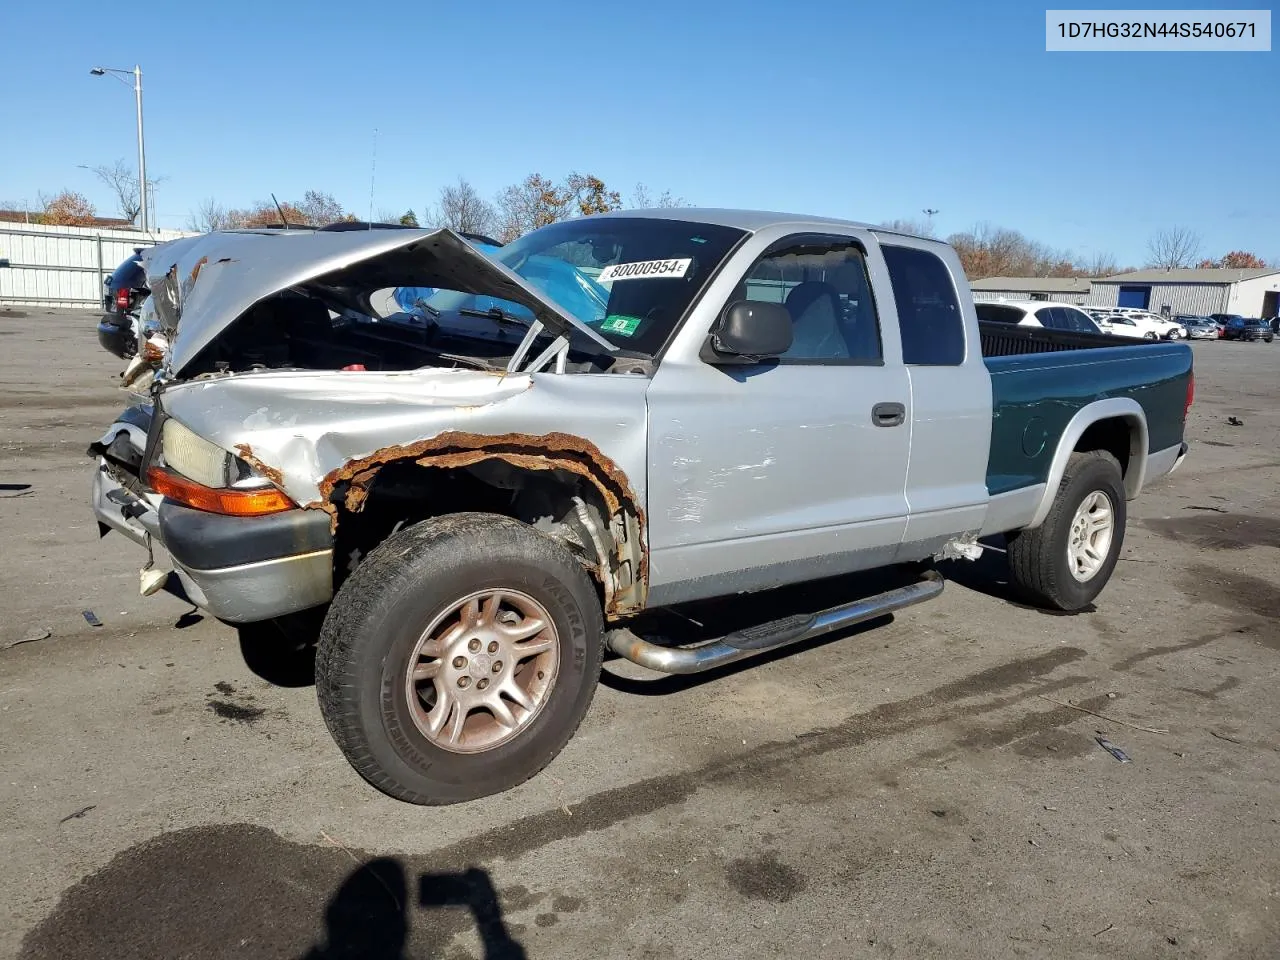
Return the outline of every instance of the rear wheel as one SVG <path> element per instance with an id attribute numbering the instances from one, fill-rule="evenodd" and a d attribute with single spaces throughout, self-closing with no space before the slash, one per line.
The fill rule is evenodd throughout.
<path id="1" fill-rule="evenodd" d="M 1102 591 L 1114 570 L 1123 542 L 1126 520 L 1126 503 L 1122 472 L 1116 458 L 1105 450 L 1072 454 L 1050 511 L 1041 527 L 1017 533 L 1008 542 L 1011 581 L 1020 595 L 1035 605 L 1067 612 L 1084 608 Z"/>
<path id="2" fill-rule="evenodd" d="M 576 731 L 593 697 L 601 665 L 603 625 L 597 593 L 580 564 L 558 544 L 515 520 L 488 514 L 456 514 L 430 520 L 398 532 L 373 551 L 342 586 L 325 621 L 317 652 L 316 675 L 320 706 L 331 734 L 355 769 L 378 789 L 402 800 L 423 804 L 448 804 L 477 798 L 517 786 L 547 765 Z"/>

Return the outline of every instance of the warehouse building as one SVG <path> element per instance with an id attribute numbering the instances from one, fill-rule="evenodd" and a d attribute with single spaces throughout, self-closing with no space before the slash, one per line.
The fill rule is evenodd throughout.
<path id="1" fill-rule="evenodd" d="M 1087 305 L 1130 307 L 1145 309 L 1157 314 L 1209 315 L 1215 313 L 1229 313 L 1252 317 L 1274 317 L 1280 314 L 1280 269 L 1155 269 L 1111 276 L 1093 281 Z"/>
<path id="2" fill-rule="evenodd" d="M 994 277 L 972 281 L 971 287 L 974 300 L 1043 300 L 1074 304 L 1083 304 L 1088 300 L 1091 291 L 1089 278 L 1038 278 L 1016 277 Z"/>

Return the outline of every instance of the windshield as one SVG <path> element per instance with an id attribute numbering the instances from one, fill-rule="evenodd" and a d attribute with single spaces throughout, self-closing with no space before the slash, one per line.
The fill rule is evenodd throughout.
<path id="1" fill-rule="evenodd" d="M 568 313 L 626 353 L 652 356 L 659 352 L 706 281 L 745 233 L 733 228 L 675 220 L 617 217 L 600 218 L 584 217 L 540 228 L 500 248 L 477 244 L 482 251 L 515 272 Z M 531 324 L 534 316 L 526 307 L 495 297 L 450 290 L 401 287 L 394 292 L 394 299 L 405 313 L 455 335 L 478 339 L 509 339 L 516 328 Z"/>

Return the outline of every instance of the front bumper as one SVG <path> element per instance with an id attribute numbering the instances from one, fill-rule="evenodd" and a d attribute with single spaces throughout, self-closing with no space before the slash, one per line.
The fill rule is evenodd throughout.
<path id="1" fill-rule="evenodd" d="M 128 489 L 113 476 L 105 460 L 100 457 L 92 488 L 92 506 L 104 534 L 114 529 L 143 547 L 151 540 L 168 550 L 174 573 L 188 599 L 220 619 L 234 623 L 257 622 L 309 609 L 327 602 L 332 596 L 332 542 L 327 514 L 320 511 L 293 510 L 261 517 L 240 518 L 209 514 L 166 501 L 154 494 L 140 495 Z"/>

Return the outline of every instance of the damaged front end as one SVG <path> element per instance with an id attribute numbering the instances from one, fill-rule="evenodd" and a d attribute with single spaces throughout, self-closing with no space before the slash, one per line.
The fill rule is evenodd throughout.
<path id="1" fill-rule="evenodd" d="M 147 424 L 118 421 L 93 449 L 100 459 L 93 500 L 100 522 L 149 548 L 161 544 L 185 593 L 196 603 L 232 623 L 268 619 L 323 604 L 363 558 L 395 529 L 431 516 L 477 508 L 516 517 L 564 543 L 597 580 L 608 617 L 619 618 L 643 609 L 647 574 L 643 513 L 645 375 L 647 364 L 618 350 L 515 273 L 448 231 L 224 233 L 174 242 L 147 252 L 152 297 L 142 315 L 149 335 L 133 377 L 134 391 L 150 393 Z M 532 316 L 522 325 L 491 311 L 454 330 L 448 318 L 399 315 L 386 292 L 400 286 L 441 287 L 521 306 Z"/>

